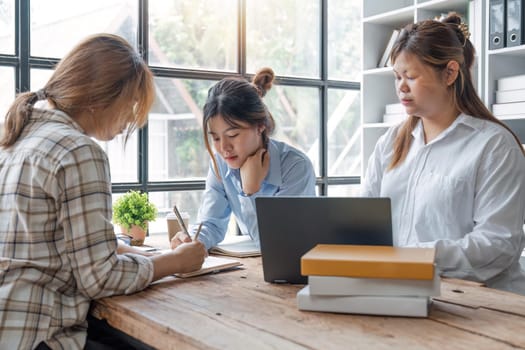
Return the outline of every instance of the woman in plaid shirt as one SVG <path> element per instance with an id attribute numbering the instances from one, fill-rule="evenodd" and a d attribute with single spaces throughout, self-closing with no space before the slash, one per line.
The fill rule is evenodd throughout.
<path id="1" fill-rule="evenodd" d="M 3 134 L 0 138 L 0 349 L 83 349 L 86 343 L 87 315 L 91 300 L 114 295 L 134 293 L 145 288 L 153 281 L 170 274 L 195 270 L 200 267 L 206 254 L 204 246 L 199 242 L 187 243 L 168 253 L 149 257 L 130 253 L 117 255 L 117 242 L 111 222 L 111 183 L 107 156 L 92 138 L 107 142 L 125 130 L 127 135 L 145 124 L 154 96 L 153 76 L 137 52 L 122 38 L 107 33 L 89 37 L 76 46 L 57 66 L 52 76 L 42 90 L 19 94 L 6 115 Z M 34 106 L 38 100 L 43 105 L 40 109 Z"/>

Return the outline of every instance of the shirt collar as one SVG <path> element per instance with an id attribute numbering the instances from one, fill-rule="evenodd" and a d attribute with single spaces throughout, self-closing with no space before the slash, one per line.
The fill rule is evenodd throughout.
<path id="1" fill-rule="evenodd" d="M 59 110 L 55 109 L 37 108 L 33 108 L 33 112 L 30 118 L 36 121 L 41 120 L 46 120 L 66 124 L 79 131 L 84 134 L 86 134 L 82 127 L 75 121 L 69 116 L 65 113 Z"/>
<path id="2" fill-rule="evenodd" d="M 472 117 L 463 113 L 461 113 L 453 122 L 452 124 L 433 140 L 429 144 L 434 143 L 444 138 L 461 125 L 464 125 L 474 130 L 479 130 L 483 121 L 482 119 Z M 423 126 L 420 118 L 418 122 L 412 133 L 412 135 L 417 143 L 421 143 L 424 144 L 424 137 Z"/>

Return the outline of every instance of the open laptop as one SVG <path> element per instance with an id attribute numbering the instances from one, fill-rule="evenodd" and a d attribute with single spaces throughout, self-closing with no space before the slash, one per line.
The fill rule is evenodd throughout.
<path id="1" fill-rule="evenodd" d="M 302 276 L 300 272 L 300 258 L 318 243 L 331 244 L 388 245 L 393 245 L 390 198 L 325 197 L 255 197 L 264 277 L 266 282 L 280 283 L 307 284 L 307 276 Z"/>

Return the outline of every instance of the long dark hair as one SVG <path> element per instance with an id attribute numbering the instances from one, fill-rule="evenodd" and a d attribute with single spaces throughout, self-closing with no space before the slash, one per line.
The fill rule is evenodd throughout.
<path id="1" fill-rule="evenodd" d="M 453 102 L 457 110 L 470 116 L 490 121 L 500 125 L 512 133 L 525 156 L 525 151 L 517 137 L 510 128 L 497 119 L 486 107 L 477 94 L 473 82 L 471 72 L 475 57 L 475 50 L 469 39 L 468 29 L 462 24 L 461 19 L 456 13 L 452 12 L 445 18 L 440 21 L 434 20 L 426 20 L 405 26 L 402 30 L 393 48 L 390 58 L 393 63 L 402 52 L 410 53 L 416 57 L 423 63 L 433 68 L 438 72 L 442 72 L 450 61 L 456 61 L 460 67 L 457 78 L 453 84 L 448 87 L 452 90 Z M 402 163 L 408 153 L 412 139 L 411 134 L 418 121 L 418 117 L 410 115 L 401 127 L 394 142 L 394 153 L 388 169 L 392 169 Z"/>
<path id="2" fill-rule="evenodd" d="M 50 79 L 42 89 L 36 92 L 27 92 L 19 94 L 9 109 L 6 115 L 3 135 L 0 139 L 0 147 L 7 148 L 14 144 L 21 134 L 31 115 L 35 103 L 39 100 L 48 100 L 55 108 L 64 112 L 74 119 L 80 113 L 96 109 L 101 109 L 116 105 L 123 110 L 129 110 L 130 104 L 134 106 L 132 114 L 126 113 L 115 114 L 117 118 L 125 118 L 128 124 L 127 135 L 146 123 L 149 110 L 154 100 L 154 88 L 153 75 L 140 56 L 129 43 L 119 36 L 104 33 L 90 36 L 85 39 L 74 48 L 58 63 Z"/>
<path id="3" fill-rule="evenodd" d="M 221 80 L 209 89 L 207 100 L 203 108 L 203 130 L 204 142 L 213 162 L 216 176 L 220 178 L 216 160 L 210 145 L 208 133 L 208 122 L 213 118 L 220 115 L 231 127 L 240 127 L 239 122 L 243 122 L 253 126 L 264 126 L 262 133 L 262 140 L 264 147 L 267 147 L 269 137 L 273 132 L 275 128 L 275 122 L 271 114 L 262 99 L 271 88 L 275 77 L 273 70 L 267 67 L 259 70 L 255 75 L 250 83 L 244 79 L 236 77 L 228 77 Z"/>

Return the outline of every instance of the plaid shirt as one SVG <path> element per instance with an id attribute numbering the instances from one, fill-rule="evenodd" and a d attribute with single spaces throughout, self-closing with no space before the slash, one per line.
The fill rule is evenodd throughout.
<path id="1" fill-rule="evenodd" d="M 82 349 L 85 345 L 87 324 L 86 319 L 91 300 L 113 295 L 134 293 L 147 287 L 153 278 L 153 265 L 148 258 L 137 255 L 116 255 L 117 242 L 111 222 L 111 185 L 107 155 L 73 120 L 60 111 L 34 109 L 31 119 L 16 144 L 7 149 L 0 149 L 0 349 L 32 349 L 44 340 L 52 349 Z"/>

